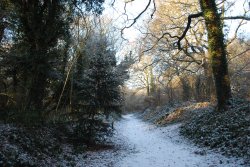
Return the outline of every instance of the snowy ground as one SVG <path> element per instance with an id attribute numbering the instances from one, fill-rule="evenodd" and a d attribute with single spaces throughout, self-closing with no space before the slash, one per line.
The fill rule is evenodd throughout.
<path id="1" fill-rule="evenodd" d="M 164 127 L 157 127 L 154 125 L 141 120 L 134 115 L 125 115 L 121 120 L 115 123 L 116 132 L 112 140 L 111 147 L 106 149 L 95 150 L 82 153 L 76 153 L 70 146 L 64 145 L 63 154 L 56 157 L 47 158 L 38 166 L 58 166 L 69 167 L 73 166 L 80 167 L 84 166 L 89 167 L 169 167 L 236 167 L 243 166 L 243 161 L 232 158 L 227 158 L 219 154 L 214 153 L 208 150 L 201 149 L 195 146 L 179 135 L 179 130 L 180 124 L 174 124 Z M 13 143 L 1 144 L 5 147 L 9 146 L 17 149 L 16 154 L 22 153 L 22 149 L 18 148 Z M 4 128 L 6 131 L 6 126 L 0 127 L 0 133 Z M 1 155 L 0 157 L 0 167 L 1 165 Z M 2 149 L 0 143 L 0 149 Z"/>
<path id="2" fill-rule="evenodd" d="M 118 132 L 117 136 L 121 138 L 126 141 L 126 142 L 132 150 L 126 154 L 123 153 L 122 156 L 117 153 L 117 158 L 115 163 L 110 164 L 110 166 L 121 167 L 186 167 L 193 167 L 197 166 L 202 167 L 236 167 L 241 166 L 242 161 L 232 158 L 227 158 L 219 154 L 213 153 L 207 150 L 203 150 L 198 148 L 190 143 L 189 143 L 178 134 L 178 129 L 180 125 L 176 124 L 165 127 L 157 128 L 154 126 L 140 120 L 133 115 L 125 115 L 121 121 L 117 123 L 116 127 Z"/>

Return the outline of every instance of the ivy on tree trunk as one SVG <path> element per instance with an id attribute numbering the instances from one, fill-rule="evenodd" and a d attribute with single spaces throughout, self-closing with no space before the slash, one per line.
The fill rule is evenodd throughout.
<path id="1" fill-rule="evenodd" d="M 217 103 L 217 107 L 218 111 L 225 110 L 230 98 L 231 98 L 230 79 L 228 73 L 228 68 L 226 54 L 226 50 L 224 42 L 224 37 L 222 23 L 218 14 L 216 5 L 215 0 L 200 0 L 200 4 L 204 19 L 205 19 L 206 28 L 208 33 L 208 45 L 209 49 L 208 50 L 214 78 L 215 82 L 216 91 L 217 99 L 218 105 Z"/>

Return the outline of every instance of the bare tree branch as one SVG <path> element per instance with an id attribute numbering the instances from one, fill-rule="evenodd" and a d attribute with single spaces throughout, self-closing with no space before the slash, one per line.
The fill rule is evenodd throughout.
<path id="1" fill-rule="evenodd" d="M 221 19 L 226 20 L 238 20 L 236 19 L 240 20 L 239 19 L 243 20 L 250 21 L 250 17 L 244 16 L 230 16 L 226 17 L 222 17 Z"/>
<path id="2" fill-rule="evenodd" d="M 179 38 L 177 42 L 178 49 L 181 50 L 181 43 L 180 45 L 181 40 L 185 37 L 187 32 L 189 29 L 191 24 L 192 18 L 197 18 L 202 16 L 204 14 L 201 12 L 198 13 L 189 15 L 188 18 L 188 22 L 186 27 L 183 33 Z"/>
<path id="3" fill-rule="evenodd" d="M 243 55 L 249 51 L 250 51 L 250 48 L 247 49 L 236 55 L 229 59 L 228 57 L 228 62 L 229 62 L 238 57 L 242 55 Z"/>
<path id="4" fill-rule="evenodd" d="M 239 30 L 241 26 L 245 24 L 243 21 L 245 20 L 241 20 L 234 33 L 234 35 L 232 39 L 226 44 L 229 45 L 237 38 L 238 29 Z"/>
<path id="5" fill-rule="evenodd" d="M 133 20 L 132 23 L 127 26 L 123 27 L 121 31 L 121 35 L 123 36 L 123 34 L 124 30 L 132 27 L 143 14 L 147 11 L 150 6 L 152 2 L 153 1 L 153 4 L 154 8 L 152 13 L 151 14 L 151 18 L 152 18 L 156 10 L 156 5 L 155 0 L 150 0 L 149 0 L 147 5 L 146 6 L 143 10 L 143 11 L 140 12 L 136 17 L 132 19 L 127 19 L 129 20 Z M 132 1 L 125 2 L 124 10 L 126 14 L 126 4 L 134 1 L 135 0 L 130 0 Z"/>

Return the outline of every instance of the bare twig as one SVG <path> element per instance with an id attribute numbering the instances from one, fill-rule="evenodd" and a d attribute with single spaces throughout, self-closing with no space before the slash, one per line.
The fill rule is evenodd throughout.
<path id="1" fill-rule="evenodd" d="M 146 6 L 143 10 L 143 11 L 140 12 L 135 18 L 131 19 L 126 19 L 128 20 L 132 20 L 132 24 L 131 22 L 128 26 L 123 27 L 121 31 L 121 36 L 123 37 L 124 30 L 132 27 L 143 14 L 147 11 L 150 6 L 152 2 L 152 0 L 149 0 Z M 154 14 L 156 9 L 155 0 L 153 0 L 154 10 L 151 15 L 151 19 L 152 18 Z M 132 1 L 125 2 L 124 8 L 125 14 L 126 12 L 126 7 L 127 3 L 133 2 L 135 0 L 130 0 Z"/>

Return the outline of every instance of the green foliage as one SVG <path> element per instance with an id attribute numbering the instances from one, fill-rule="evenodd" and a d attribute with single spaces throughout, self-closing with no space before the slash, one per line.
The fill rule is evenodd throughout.
<path id="1" fill-rule="evenodd" d="M 9 109 L 11 110 L 6 110 L 2 112 L 1 111 L 3 117 L 2 118 L 5 122 L 21 124 L 29 127 L 34 126 L 39 126 L 43 124 L 44 122 L 44 118 L 41 112 L 38 112 L 34 110 L 17 111 L 14 109 Z"/>
<path id="2" fill-rule="evenodd" d="M 76 124 L 72 127 L 74 138 L 81 142 L 91 143 L 102 142 L 107 138 L 107 137 L 112 135 L 113 134 L 113 130 L 110 123 L 105 121 L 99 117 L 100 118 L 91 119 L 93 118 L 83 118 L 78 120 Z"/>
<path id="3" fill-rule="evenodd" d="M 102 14 L 101 13 L 103 9 L 102 3 L 103 4 L 105 0 L 79 0 L 81 1 L 76 1 L 72 3 L 84 3 L 86 7 L 86 10 L 90 12 L 91 11 L 98 14 Z"/>
<path id="4" fill-rule="evenodd" d="M 65 6 L 62 1 L 52 1 L 54 2 L 47 1 L 40 3 L 36 1 L 29 2 L 23 1 L 14 1 L 13 3 L 16 7 L 16 15 L 18 23 L 19 24 L 15 32 L 19 32 L 15 36 L 17 48 L 18 50 L 16 52 L 19 58 L 24 63 L 17 62 L 20 68 L 20 69 L 16 75 L 20 75 L 19 80 L 23 85 L 26 89 L 27 93 L 24 101 L 25 108 L 34 108 L 37 110 L 42 110 L 44 104 L 43 103 L 44 98 L 47 94 L 46 89 L 48 86 L 48 79 L 50 79 L 49 72 L 52 71 L 52 65 L 50 62 L 56 60 L 54 59 L 59 59 L 60 54 L 56 51 L 56 47 L 59 39 L 63 40 L 68 35 L 69 25 L 68 17 L 64 17 Z M 22 47 L 22 50 L 18 49 Z"/>
<path id="5" fill-rule="evenodd" d="M 94 27 L 89 39 L 83 38 L 78 46 L 75 42 L 74 32 L 71 31 L 78 19 L 84 17 L 83 14 L 101 14 L 104 0 L 77 0 L 73 1 L 59 0 L 48 1 L 14 0 L 5 0 L 0 3 L 1 11 L 4 11 L 4 16 L 0 15 L 1 41 L 4 33 L 6 39 L 6 43 L 1 43 L 0 62 L 1 66 L 0 71 L 1 83 L 0 87 L 1 99 L 4 99 L 0 106 L 1 112 L 6 122 L 15 122 L 30 126 L 40 125 L 46 122 L 66 123 L 71 122 L 75 124 L 74 131 L 77 136 L 84 140 L 94 139 L 98 136 L 103 136 L 104 132 L 109 132 L 112 122 L 107 120 L 111 112 L 119 113 L 122 101 L 122 94 L 120 89 L 128 75 L 127 70 L 129 62 L 124 62 L 117 66 L 115 56 L 116 52 L 110 44 L 105 34 L 99 34 Z M 62 93 L 61 103 L 59 106 L 60 113 L 53 113 L 57 105 L 58 100 Z M 72 63 L 72 57 L 77 56 L 76 64 Z M 2 26 L 4 21 L 8 21 L 8 26 Z M 3 98 L 2 94 L 11 95 L 9 97 L 5 96 Z M 72 64 L 73 64 L 71 69 L 68 67 Z"/>
<path id="6" fill-rule="evenodd" d="M 17 110 L 33 110 L 36 112 L 41 112 L 47 109 L 48 105 L 52 106 L 56 102 L 51 99 L 56 98 L 61 90 L 62 84 L 69 59 L 71 53 L 69 51 L 72 43 L 70 29 L 75 17 L 79 15 L 79 10 L 100 14 L 102 10 L 102 6 L 103 0 L 78 0 L 69 2 L 64 0 L 42 1 L 5 0 L 0 3 L 1 16 L 0 14 L 1 41 L 3 36 L 7 39 L 1 44 L 0 51 L 0 72 L 1 80 L 8 81 L 7 90 L 1 93 L 11 94 Z M 79 8 L 80 5 L 84 8 Z"/>

